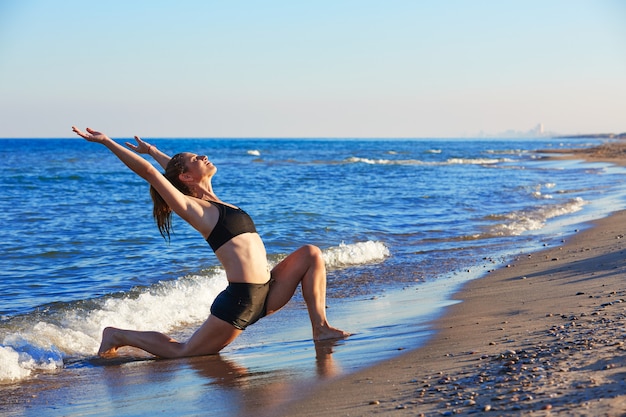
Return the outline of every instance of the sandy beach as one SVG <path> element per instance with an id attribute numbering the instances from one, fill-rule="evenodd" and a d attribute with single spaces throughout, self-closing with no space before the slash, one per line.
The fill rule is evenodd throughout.
<path id="1" fill-rule="evenodd" d="M 487 412 L 491 415 L 568 416 L 626 416 L 626 310 L 624 282 L 626 271 L 626 211 L 619 211 L 592 224 L 556 245 L 537 253 L 520 254 L 507 265 L 467 284 L 455 297 L 461 302 L 448 308 L 444 316 L 432 324 L 437 333 L 425 346 L 356 373 L 316 387 L 309 395 L 282 408 L 280 415 L 319 416 L 357 416 L 380 415 L 408 416 L 473 415 Z M 624 164 L 625 146 L 622 141 L 587 150 L 559 151 L 553 157 L 582 159 Z"/>

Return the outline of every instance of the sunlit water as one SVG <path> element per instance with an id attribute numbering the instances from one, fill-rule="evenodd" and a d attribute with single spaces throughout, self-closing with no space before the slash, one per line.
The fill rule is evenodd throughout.
<path id="1" fill-rule="evenodd" d="M 557 241 L 584 222 L 620 208 L 624 200 L 624 170 L 604 164 L 548 160 L 535 150 L 591 146 L 593 141 L 564 142 L 553 139 L 493 140 L 273 140 L 157 139 L 149 141 L 169 154 L 184 151 L 206 154 L 219 170 L 212 184 L 221 199 L 243 208 L 252 216 L 273 264 L 303 244 L 312 243 L 323 249 L 328 269 L 328 305 L 341 305 L 342 311 L 364 308 L 362 301 L 412 285 L 430 292 L 423 304 L 406 306 L 406 316 L 437 314 L 451 287 L 435 284 L 455 276 L 455 285 L 476 277 L 487 262 L 495 268 L 507 256 Z M 175 217 L 172 243 L 166 244 L 153 222 L 147 184 L 129 171 L 102 146 L 78 140 L 1 140 L 0 219 L 3 229 L 0 251 L 0 383 L 30 378 L 42 370 L 56 370 L 96 353 L 103 327 L 110 325 L 185 335 L 205 319 L 213 299 L 226 285 L 225 275 L 206 242 L 181 220 Z M 256 346 L 253 326 L 245 337 L 230 349 L 270 353 L 281 346 Z M 374 328 L 395 319 L 386 316 L 384 305 L 371 302 L 367 325 Z M 307 316 L 299 293 L 291 306 L 292 314 Z M 344 323 L 359 328 L 360 320 L 348 314 Z M 302 338 L 309 337 L 309 328 L 303 325 Z M 459 277 L 459 271 L 476 271 Z"/>

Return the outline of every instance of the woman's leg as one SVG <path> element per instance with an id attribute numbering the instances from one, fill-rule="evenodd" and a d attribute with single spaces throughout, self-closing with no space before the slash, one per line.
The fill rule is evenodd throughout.
<path id="1" fill-rule="evenodd" d="M 181 343 L 161 333 L 148 331 L 139 331 L 119 329 L 110 327 L 104 329 L 100 348 L 98 352 L 99 356 L 107 356 L 115 353 L 118 348 L 125 346 L 130 346 L 138 348 L 157 356 L 165 358 L 174 358 L 216 354 L 235 339 L 242 331 L 237 329 L 232 325 L 213 316 L 209 317 L 187 342 Z"/>
<path id="2" fill-rule="evenodd" d="M 326 313 L 326 272 L 324 260 L 320 249 L 311 245 L 302 247 L 291 254 L 276 266 L 272 271 L 273 282 L 270 288 L 267 301 L 267 315 L 272 314 L 284 306 L 292 297 L 297 287 L 301 283 L 303 296 L 306 303 L 312 326 L 314 340 L 319 340 L 346 337 L 348 333 L 330 326 L 327 320 Z"/>

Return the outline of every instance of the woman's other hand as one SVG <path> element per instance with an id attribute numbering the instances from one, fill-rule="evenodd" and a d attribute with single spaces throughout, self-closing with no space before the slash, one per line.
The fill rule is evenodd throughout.
<path id="1" fill-rule="evenodd" d="M 86 128 L 86 133 L 82 131 L 75 126 L 72 126 L 72 130 L 79 136 L 91 142 L 101 143 L 109 139 L 108 136 L 103 133 L 94 130 L 90 128 Z"/>

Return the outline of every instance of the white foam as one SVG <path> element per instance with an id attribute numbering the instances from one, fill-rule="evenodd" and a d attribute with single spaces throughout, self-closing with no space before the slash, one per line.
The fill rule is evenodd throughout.
<path id="1" fill-rule="evenodd" d="M 170 282 L 162 283 L 148 291 L 143 291 L 137 297 L 108 298 L 101 308 L 91 312 L 88 323 L 101 330 L 104 325 L 142 330 L 168 331 L 176 327 L 206 319 L 208 309 L 217 294 L 225 288 L 227 284 L 224 271 L 208 276 L 189 276 Z M 85 329 L 87 331 L 91 330 L 91 326 Z"/>
<path id="2" fill-rule="evenodd" d="M 457 165 L 493 165 L 506 162 L 512 162 L 512 159 L 504 158 L 450 158 L 445 161 L 429 161 L 429 162 L 413 159 L 394 160 L 388 159 L 375 159 L 354 157 L 346 158 L 346 162 L 351 163 L 361 163 L 373 165 L 423 165 L 434 166 Z"/>
<path id="3" fill-rule="evenodd" d="M 151 287 L 133 291 L 117 297 L 111 296 L 101 300 L 98 306 L 90 310 L 71 307 L 44 318 L 33 314 L 31 318 L 21 319 L 17 325 L 7 326 L 12 330 L 0 329 L 1 344 L 0 349 L 0 384 L 29 377 L 33 370 L 53 370 L 63 368 L 63 358 L 74 357 L 87 357 L 96 354 L 100 341 L 102 328 L 111 326 L 141 330 L 154 330 L 167 333 L 180 326 L 205 320 L 212 302 L 217 294 L 227 286 L 224 270 L 218 270 L 208 275 L 184 277 L 174 281 L 160 283 Z"/>
<path id="4" fill-rule="evenodd" d="M 447 164 L 454 165 L 491 165 L 500 163 L 505 162 L 511 162 L 511 159 L 503 158 L 451 158 L 447 160 Z"/>
<path id="5" fill-rule="evenodd" d="M 517 155 L 515 156 L 526 154 L 529 152 L 527 150 L 519 149 L 505 149 L 503 150 L 487 150 L 483 152 L 488 154 L 509 155 Z"/>
<path id="6" fill-rule="evenodd" d="M 342 243 L 338 246 L 328 248 L 323 251 L 323 256 L 328 268 L 335 268 L 380 262 L 390 255 L 389 249 L 381 242 L 371 241 L 359 242 L 351 244 L 346 244 Z"/>
<path id="7" fill-rule="evenodd" d="M 531 195 L 534 197 L 532 198 L 541 199 L 551 199 L 554 197 L 550 194 L 545 194 L 540 191 L 534 191 Z"/>
<path id="8" fill-rule="evenodd" d="M 20 354 L 10 347 L 0 346 L 0 383 L 12 382 L 18 380 L 23 379 L 31 375 L 31 371 L 25 361 L 20 361 Z"/>
<path id="9" fill-rule="evenodd" d="M 255 156 L 260 156 L 261 154 L 259 150 L 248 150 L 247 153 L 248 155 Z"/>
<path id="10" fill-rule="evenodd" d="M 582 198 L 576 197 L 564 203 L 538 206 L 530 209 L 511 212 L 504 215 L 495 217 L 506 221 L 489 228 L 489 235 L 502 236 L 512 236 L 519 235 L 527 231 L 543 229 L 547 220 L 556 217 L 573 213 L 579 211 L 586 203 Z"/>
<path id="11" fill-rule="evenodd" d="M 417 164 L 421 161 L 413 160 L 409 161 L 405 160 L 400 160 L 378 159 L 363 158 L 355 157 L 349 157 L 346 161 L 350 163 L 363 163 L 373 165 L 378 165 L 401 164 L 407 164 L 412 163 Z"/>

